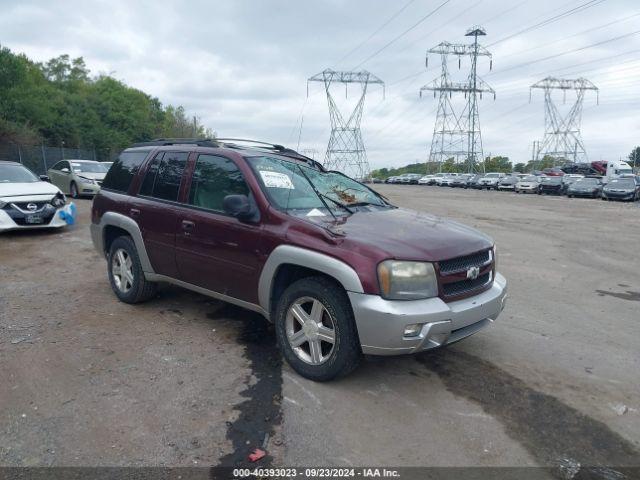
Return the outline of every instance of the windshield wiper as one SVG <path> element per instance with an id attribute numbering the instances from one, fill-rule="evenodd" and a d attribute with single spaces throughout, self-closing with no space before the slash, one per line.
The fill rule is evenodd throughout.
<path id="1" fill-rule="evenodd" d="M 350 206 L 357 206 L 357 204 L 349 204 L 349 206 L 332 198 L 320 192 L 318 192 L 319 195 L 324 198 L 329 200 L 335 204 L 342 208 L 351 214 L 355 213 L 355 212 L 348 207 Z"/>
<path id="2" fill-rule="evenodd" d="M 365 201 L 358 201 L 360 202 L 355 202 L 347 204 L 351 207 L 369 206 L 370 205 L 382 207 L 388 207 L 388 205 L 386 204 L 382 204 Z"/>

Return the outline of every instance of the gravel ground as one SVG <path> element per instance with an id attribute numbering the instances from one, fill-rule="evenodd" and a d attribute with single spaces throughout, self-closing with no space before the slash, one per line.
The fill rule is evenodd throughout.
<path id="1" fill-rule="evenodd" d="M 634 253 L 640 243 L 640 205 L 433 187 L 376 185 L 397 205 L 448 216 L 492 234 L 499 246 L 499 268 L 509 281 L 509 302 L 502 316 L 489 329 L 441 351 L 400 358 L 367 358 L 353 376 L 320 385 L 301 378 L 279 360 L 271 327 L 256 315 L 174 287 L 163 287 L 157 299 L 140 306 L 120 304 L 109 289 L 105 263 L 92 248 L 88 229 L 90 200 L 79 200 L 79 224 L 63 231 L 3 234 L 0 243 L 0 465 L 74 466 L 133 465 L 209 466 L 243 464 L 250 449 L 264 444 L 269 455 L 260 465 L 390 465 L 485 466 L 606 464 L 616 466 L 640 465 L 640 258 Z"/>

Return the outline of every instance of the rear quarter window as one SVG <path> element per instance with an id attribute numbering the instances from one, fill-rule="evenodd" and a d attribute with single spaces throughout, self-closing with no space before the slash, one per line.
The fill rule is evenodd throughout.
<path id="1" fill-rule="evenodd" d="M 124 151 L 110 168 L 102 184 L 102 188 L 119 192 L 127 192 L 132 181 L 149 152 L 150 151 Z"/>

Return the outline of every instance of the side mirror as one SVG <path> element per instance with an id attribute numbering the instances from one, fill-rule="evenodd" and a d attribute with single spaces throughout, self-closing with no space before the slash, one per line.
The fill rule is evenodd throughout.
<path id="1" fill-rule="evenodd" d="M 245 195 L 226 195 L 223 200 L 223 206 L 224 212 L 243 221 L 247 221 L 255 219 L 257 212 L 250 202 L 248 197 Z"/>
<path id="2" fill-rule="evenodd" d="M 41 181 L 50 182 L 50 180 L 49 176 L 45 175 L 40 175 L 39 177 Z"/>
<path id="3" fill-rule="evenodd" d="M 61 169 L 61 172 L 68 173 L 70 172 L 69 168 L 65 167 Z"/>

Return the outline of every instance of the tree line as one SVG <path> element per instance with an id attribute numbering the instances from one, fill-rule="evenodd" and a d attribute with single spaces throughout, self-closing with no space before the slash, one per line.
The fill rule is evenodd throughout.
<path id="1" fill-rule="evenodd" d="M 67 55 L 62 55 L 43 63 L 34 62 L 22 54 L 16 54 L 4 47 L 0 47 L 0 143 L 5 143 L 92 148 L 98 151 L 118 151 L 135 142 L 161 137 L 212 137 L 214 133 L 187 116 L 183 106 L 163 105 L 159 100 L 108 75 L 92 76 L 82 57 L 72 59 Z"/>

